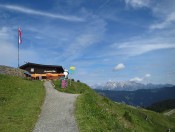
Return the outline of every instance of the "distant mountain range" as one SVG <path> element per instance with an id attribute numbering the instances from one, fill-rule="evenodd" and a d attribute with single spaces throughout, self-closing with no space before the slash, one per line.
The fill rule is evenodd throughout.
<path id="1" fill-rule="evenodd" d="M 114 101 L 119 102 L 125 103 L 130 105 L 137 106 L 147 107 L 153 104 L 154 103 L 169 99 L 175 99 L 175 86 L 172 87 L 156 88 L 153 89 L 151 86 L 151 89 L 140 89 L 133 91 L 116 91 L 116 89 L 112 90 L 109 90 L 95 89 L 96 92 L 100 94 L 109 98 Z"/>
<path id="2" fill-rule="evenodd" d="M 138 83 L 134 81 L 126 81 L 116 82 L 110 81 L 108 82 L 104 85 L 96 85 L 92 86 L 92 88 L 97 89 L 106 90 L 121 91 L 132 91 L 140 89 L 153 89 L 158 88 L 171 87 L 175 85 L 167 84 L 154 84 L 150 83 L 148 84 L 144 84 Z"/>

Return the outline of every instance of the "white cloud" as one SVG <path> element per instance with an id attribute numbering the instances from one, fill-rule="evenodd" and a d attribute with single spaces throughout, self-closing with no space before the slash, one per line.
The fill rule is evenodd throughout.
<path id="1" fill-rule="evenodd" d="M 151 24 L 149 28 L 153 30 L 158 29 L 162 29 L 169 28 L 173 26 L 174 26 L 175 18 L 175 2 L 174 0 L 170 0 L 166 1 L 162 0 L 158 2 L 156 1 L 151 1 L 149 8 L 151 9 L 152 13 L 152 14 L 155 18 L 155 22 Z"/>
<path id="2" fill-rule="evenodd" d="M 149 6 L 150 0 L 125 0 L 126 5 L 129 6 L 127 5 L 134 7 L 134 8 L 141 7 L 145 7 Z"/>
<path id="3" fill-rule="evenodd" d="M 16 43 L 16 48 L 13 44 L 6 41 L 2 41 L 1 39 L 0 57 L 0 65 L 14 66 L 17 67 L 17 53 L 18 53 L 17 49 L 17 45 Z M 33 51 L 29 49 L 20 49 L 20 65 L 24 63 L 24 61 L 36 61 L 38 57 L 38 54 Z"/>
<path id="4" fill-rule="evenodd" d="M 1 40 L 0 56 L 0 64 L 3 65 L 10 65 L 16 62 L 16 66 L 17 64 L 17 49 L 15 49 L 15 47 L 11 45 L 7 42 Z"/>
<path id="5" fill-rule="evenodd" d="M 142 55 L 149 52 L 152 52 L 160 50 L 168 50 L 175 49 L 175 42 L 174 44 L 175 39 L 174 36 L 175 32 L 172 28 L 172 30 L 157 32 L 156 33 L 150 32 L 147 34 L 146 34 L 139 36 L 134 37 L 127 39 L 127 38 L 122 42 L 120 42 L 116 41 L 116 42 L 112 44 L 107 44 L 110 46 L 105 49 L 104 50 L 105 54 L 101 54 L 100 58 L 101 57 L 109 57 L 113 56 L 130 57 Z"/>
<path id="6" fill-rule="evenodd" d="M 64 53 L 61 57 L 64 58 L 64 57 L 69 58 L 65 60 L 68 61 L 78 58 L 77 57 L 82 55 L 88 48 L 90 46 L 99 42 L 103 39 L 106 29 L 106 22 L 103 20 L 99 18 L 92 18 L 90 23 L 87 24 L 83 26 L 84 30 L 77 33 L 77 34 L 70 43 L 68 47 L 66 49 Z"/>
<path id="7" fill-rule="evenodd" d="M 16 38 L 15 38 L 16 36 L 12 30 L 11 28 L 6 27 L 2 27 L 0 30 L 0 39 L 1 43 L 0 54 L 0 65 L 4 65 L 17 67 L 17 62 L 18 48 Z M 20 64 L 23 64 L 25 60 L 26 61 L 33 61 L 37 60 L 38 56 L 38 54 L 34 51 L 30 49 L 24 49 L 20 48 Z M 16 44 L 13 43 L 16 42 Z M 21 44 L 20 46 L 22 46 Z"/>
<path id="8" fill-rule="evenodd" d="M 152 76 L 150 75 L 152 74 L 145 74 L 145 78 L 146 76 L 147 78 Z"/>
<path id="9" fill-rule="evenodd" d="M 152 51 L 164 49 L 170 49 L 175 48 L 175 45 L 173 44 L 169 44 L 165 43 L 159 44 L 155 43 L 145 44 L 145 42 L 138 41 L 134 41 L 136 42 L 124 43 L 118 46 L 118 49 L 122 50 L 122 54 L 124 54 L 130 56 L 135 56 L 139 55 Z"/>
<path id="10" fill-rule="evenodd" d="M 159 1 L 159 2 L 148 0 L 124 0 L 127 6 L 130 6 L 134 8 L 147 7 L 151 10 L 153 15 L 156 19 L 157 22 L 153 24 L 151 24 L 149 28 L 154 30 L 155 29 L 163 29 L 168 27 L 172 25 L 175 20 L 175 5 L 174 7 L 175 2 L 174 0 L 164 1 Z"/>
<path id="11" fill-rule="evenodd" d="M 139 82 L 146 80 L 146 78 L 152 77 L 151 76 L 151 74 L 147 74 L 149 73 L 145 74 L 145 76 L 141 78 L 142 77 L 135 77 L 130 79 L 130 81 L 134 81 Z"/>
<path id="12" fill-rule="evenodd" d="M 150 26 L 150 29 L 163 29 L 169 26 L 174 22 L 175 22 L 175 12 L 173 12 L 170 14 L 165 18 L 164 19 L 162 22 L 153 24 Z"/>
<path id="13" fill-rule="evenodd" d="M 130 81 L 134 81 L 139 82 L 143 81 L 143 78 L 135 77 L 131 79 L 130 80 Z"/>
<path id="14" fill-rule="evenodd" d="M 0 5 L 0 7 L 11 10 L 19 12 L 28 14 L 35 15 L 43 16 L 53 18 L 60 19 L 68 21 L 84 21 L 84 19 L 74 16 L 68 16 L 56 14 L 54 14 L 46 12 L 39 11 L 35 10 L 20 6 L 12 5 Z"/>
<path id="15" fill-rule="evenodd" d="M 114 70 L 119 71 L 117 70 L 121 70 L 125 68 L 125 65 L 122 63 L 118 64 L 118 65 L 114 67 Z"/>

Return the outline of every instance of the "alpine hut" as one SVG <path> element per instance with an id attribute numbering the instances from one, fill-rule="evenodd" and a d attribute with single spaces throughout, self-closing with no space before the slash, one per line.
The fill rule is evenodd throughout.
<path id="1" fill-rule="evenodd" d="M 25 64 L 21 66 L 20 65 L 20 69 L 26 70 L 31 76 L 34 79 L 58 79 L 63 76 L 64 76 L 63 71 L 64 73 L 64 68 L 63 70 L 62 66 L 54 65 L 47 65 L 32 63 L 29 62 Z"/>

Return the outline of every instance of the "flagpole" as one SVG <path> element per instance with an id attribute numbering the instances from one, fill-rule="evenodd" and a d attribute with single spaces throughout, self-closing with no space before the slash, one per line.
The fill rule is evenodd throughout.
<path id="1" fill-rule="evenodd" d="M 18 29 L 18 69 L 20 65 L 19 64 L 19 47 L 20 49 L 19 44 L 23 43 L 22 42 L 22 32 L 20 26 Z"/>
<path id="2" fill-rule="evenodd" d="M 71 76 L 70 78 L 70 87 L 71 85 Z"/>
<path id="3" fill-rule="evenodd" d="M 18 31 L 18 68 L 19 68 L 19 31 Z M 19 29 L 18 29 L 19 30 Z"/>

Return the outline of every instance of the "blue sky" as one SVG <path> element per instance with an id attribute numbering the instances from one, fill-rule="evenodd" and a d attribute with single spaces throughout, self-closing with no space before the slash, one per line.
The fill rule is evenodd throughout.
<path id="1" fill-rule="evenodd" d="M 175 5 L 175 0 L 88 0 L 29 0 L 1 0 L 0 3 L 0 65 L 5 65 L 17 67 L 17 30 L 20 25 L 23 35 L 23 42 L 20 46 L 20 66 L 26 62 L 30 62 L 42 64 L 49 64 L 60 65 L 67 69 L 71 66 L 76 66 L 76 71 L 72 78 L 78 79 L 90 85 L 104 83 L 110 80 L 115 81 L 124 81 L 131 80 L 143 83 L 166 83 L 175 84 Z"/>

